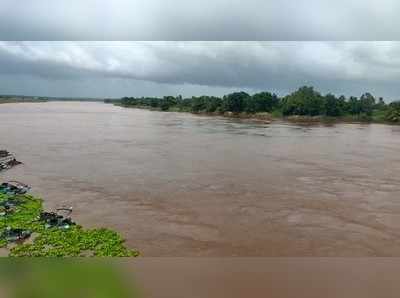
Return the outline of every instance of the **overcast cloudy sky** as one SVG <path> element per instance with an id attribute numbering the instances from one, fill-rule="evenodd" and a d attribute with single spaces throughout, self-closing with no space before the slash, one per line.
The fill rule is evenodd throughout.
<path id="1" fill-rule="evenodd" d="M 231 0 L 200 1 L 196 0 L 67 0 L 32 0 L 26 1 L 0 0 L 0 80 L 0 93 L 54 96 L 70 96 L 101 97 L 183 95 L 213 94 L 219 95 L 236 90 L 254 91 L 269 90 L 283 95 L 302 85 L 313 85 L 324 93 L 331 92 L 336 94 L 355 95 L 368 91 L 391 100 L 400 98 L 400 41 L 385 42 L 380 40 L 399 40 L 400 36 L 400 0 L 249 0 L 245 1 Z M 83 40 L 148 40 L 140 42 L 117 41 L 97 42 Z M 53 40 L 49 41 L 18 42 L 14 40 Z M 62 42 L 54 40 L 77 40 L 73 42 Z M 276 40 L 251 42 L 245 40 Z M 183 40 L 163 42 L 153 40 Z M 184 40 L 210 40 L 205 42 Z M 222 42 L 217 40 L 235 40 L 228 42 Z"/>
<path id="2" fill-rule="evenodd" d="M 313 85 L 324 93 L 349 94 L 359 95 L 366 91 L 391 99 L 400 99 L 400 42 L 5 42 L 0 43 L 0 94 L 27 94 L 57 96 L 119 97 L 126 95 L 139 96 L 155 96 L 181 94 L 185 96 L 201 94 L 221 94 L 235 90 L 244 90 L 250 92 L 261 90 L 270 90 L 279 94 L 285 94 L 302 85 Z"/>
<path id="3" fill-rule="evenodd" d="M 0 35 L 2 40 L 394 40 L 399 39 L 400 18 L 398 16 L 400 9 L 400 1 L 396 0 L 56 0 L 27 0 L 23 1 L 9 0 L 0 0 Z"/>

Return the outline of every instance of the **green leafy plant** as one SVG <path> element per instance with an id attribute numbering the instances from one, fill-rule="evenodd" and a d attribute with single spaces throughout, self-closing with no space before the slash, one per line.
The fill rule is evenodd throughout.
<path id="1" fill-rule="evenodd" d="M 46 228 L 44 223 L 38 220 L 39 216 L 42 211 L 42 200 L 28 195 L 11 197 L 6 195 L 0 194 L 0 203 L 9 200 L 14 200 L 19 202 L 11 213 L 3 213 L 0 217 L 0 236 L 9 227 L 29 230 L 36 236 L 31 243 L 23 243 L 17 244 L 10 249 L 10 256 L 15 257 L 65 257 L 88 256 L 111 257 L 132 257 L 140 255 L 136 250 L 130 250 L 124 246 L 124 241 L 120 235 L 114 231 L 107 229 L 85 229 L 78 225 L 65 229 L 61 229 L 57 227 L 50 228 Z M 8 242 L 4 239 L 0 238 L 0 247 L 6 246 Z"/>

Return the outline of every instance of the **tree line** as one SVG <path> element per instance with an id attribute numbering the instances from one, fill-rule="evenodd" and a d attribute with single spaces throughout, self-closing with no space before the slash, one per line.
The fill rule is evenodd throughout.
<path id="1" fill-rule="evenodd" d="M 197 113 L 211 113 L 222 114 L 227 113 L 238 114 L 245 113 L 249 114 L 262 113 L 270 113 L 277 116 L 290 116 L 294 115 L 305 116 L 350 117 L 354 119 L 369 121 L 381 121 L 400 122 L 400 101 L 390 103 L 386 104 L 382 97 L 377 99 L 369 93 L 362 94 L 359 98 L 354 96 L 346 97 L 342 95 L 338 97 L 330 93 L 323 95 L 312 87 L 305 86 L 284 97 L 279 97 L 275 94 L 268 92 L 261 92 L 251 95 L 245 92 L 236 92 L 219 97 L 213 96 L 195 96 L 188 98 L 183 98 L 182 96 L 146 97 L 137 98 L 133 97 L 124 97 L 117 102 L 124 106 L 132 106 L 156 109 L 164 111 L 177 111 Z M 115 102 L 110 99 L 105 102 Z"/>

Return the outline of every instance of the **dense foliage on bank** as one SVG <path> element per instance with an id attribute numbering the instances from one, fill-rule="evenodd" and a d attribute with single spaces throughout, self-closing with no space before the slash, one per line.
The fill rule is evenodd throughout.
<path id="1" fill-rule="evenodd" d="M 106 100 L 106 102 L 117 103 L 125 106 L 129 106 L 154 109 L 165 111 L 177 111 L 197 113 L 213 113 L 220 114 L 229 113 L 238 114 L 245 113 L 249 114 L 262 113 L 266 112 L 276 116 L 290 116 L 294 115 L 305 116 L 317 116 L 341 118 L 348 118 L 353 120 L 368 121 L 379 121 L 400 122 L 400 102 L 394 102 L 387 105 L 382 98 L 376 99 L 372 94 L 366 93 L 358 97 L 351 96 L 347 98 L 343 96 L 338 97 L 332 94 L 323 95 L 317 91 L 312 87 L 305 86 L 300 88 L 296 91 L 284 97 L 279 97 L 275 94 L 268 92 L 262 92 L 251 95 L 245 92 L 237 92 L 226 95 L 222 97 L 208 96 L 203 96 L 187 98 L 182 98 L 182 96 L 147 97 L 136 98 L 132 97 L 124 97 L 118 101 Z"/>

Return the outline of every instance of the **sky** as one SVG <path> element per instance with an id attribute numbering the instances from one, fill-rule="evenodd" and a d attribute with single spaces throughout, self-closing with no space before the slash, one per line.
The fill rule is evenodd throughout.
<path id="1" fill-rule="evenodd" d="M 189 0 L 145 0 L 106 0 L 67 1 L 33 0 L 21 2 L 1 0 L 0 12 L 0 94 L 16 94 L 48 96 L 95 97 L 103 98 L 129 96 L 200 95 L 220 95 L 240 90 L 251 93 L 266 90 L 284 95 L 303 85 L 312 85 L 322 92 L 358 96 L 367 91 L 390 100 L 400 99 L 400 42 L 392 41 L 400 38 L 400 19 L 396 15 L 400 8 L 400 1 L 390 0 L 279 0 L 250 0 L 246 1 L 228 0 L 201 1 Z"/>
<path id="2" fill-rule="evenodd" d="M 27 0 L 23 1 L 9 0 L 0 0 L 0 35 L 3 40 L 215 40 L 374 40 L 399 40 L 400 20 L 398 16 L 400 5 L 399 0 L 189 0 Z"/>

